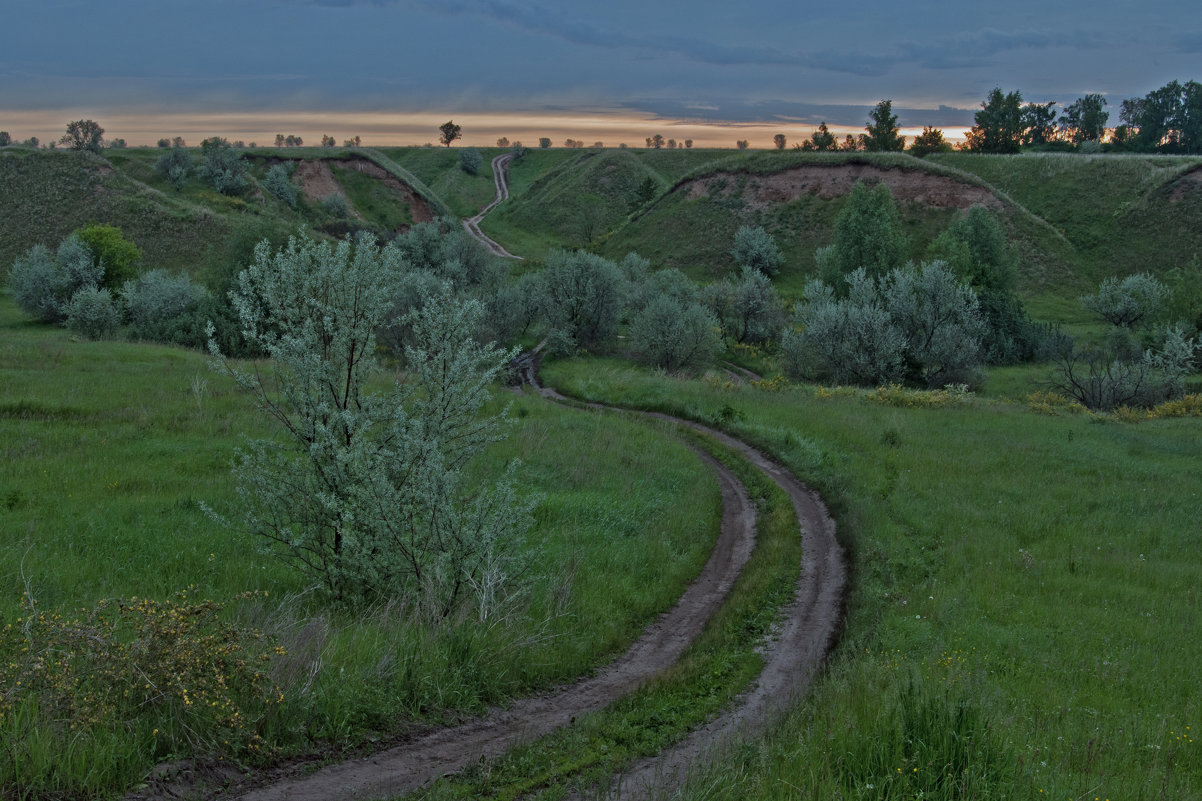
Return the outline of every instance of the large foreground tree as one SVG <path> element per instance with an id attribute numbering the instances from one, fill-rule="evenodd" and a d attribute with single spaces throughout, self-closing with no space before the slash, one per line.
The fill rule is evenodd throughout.
<path id="1" fill-rule="evenodd" d="M 391 244 L 382 248 L 365 236 L 335 245 L 294 238 L 278 253 L 262 242 L 251 265 L 241 274 L 231 297 L 248 340 L 274 361 L 270 370 L 245 371 L 224 360 L 213 341 L 209 345 L 216 359 L 281 427 L 281 437 L 250 442 L 235 467 L 247 527 L 295 565 L 308 572 L 336 598 L 351 600 L 401 597 L 434 616 L 447 615 L 468 598 L 487 606 L 490 593 L 501 587 L 516 539 L 529 524 L 529 505 L 517 501 L 510 473 L 487 487 L 469 479 L 469 462 L 499 436 L 503 415 L 481 415 L 491 385 L 510 355 L 472 339 L 482 309 L 476 301 L 459 302 L 446 287 L 432 292 L 410 316 L 414 336 L 404 355 L 403 374 L 384 392 L 368 389 L 376 373 L 376 331 L 387 322 L 397 287 L 409 278 L 400 250 Z"/>

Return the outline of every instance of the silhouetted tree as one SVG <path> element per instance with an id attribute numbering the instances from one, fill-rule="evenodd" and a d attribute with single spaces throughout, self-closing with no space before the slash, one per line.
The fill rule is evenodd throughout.
<path id="1" fill-rule="evenodd" d="M 1105 132 L 1106 125 L 1109 115 L 1105 110 L 1108 101 L 1100 94 L 1087 94 L 1066 107 L 1064 112 L 1059 119 L 1060 130 L 1075 144 L 1087 141 L 1100 141 Z"/>
<path id="2" fill-rule="evenodd" d="M 737 140 L 736 145 L 739 150 L 745 150 L 749 148 L 749 140 Z"/>
<path id="3" fill-rule="evenodd" d="M 99 124 L 92 120 L 79 120 L 68 123 L 66 131 L 60 142 L 69 146 L 72 150 L 81 151 L 86 150 L 99 153 L 102 147 L 104 130 Z"/>
<path id="4" fill-rule="evenodd" d="M 892 100 L 881 100 L 869 114 L 868 124 L 865 129 L 866 133 L 862 138 L 865 150 L 873 152 L 903 151 L 905 146 L 905 137 L 899 134 L 898 116 L 892 113 Z"/>
<path id="5" fill-rule="evenodd" d="M 440 140 L 445 146 L 449 147 L 451 143 L 457 139 L 461 138 L 461 127 L 452 121 L 448 121 L 439 127 L 440 135 Z"/>
<path id="6" fill-rule="evenodd" d="M 911 154 L 917 157 L 921 157 L 930 153 L 949 152 L 953 150 L 952 145 L 944 139 L 942 130 L 928 126 L 926 126 L 921 134 L 916 136 L 909 150 Z"/>
<path id="7" fill-rule="evenodd" d="M 540 149 L 546 149 L 551 147 L 551 139 L 547 137 L 541 137 L 539 140 L 539 145 Z"/>
<path id="8" fill-rule="evenodd" d="M 825 121 L 823 121 L 812 135 L 809 141 L 810 149 L 818 151 L 832 151 L 837 149 L 837 141 L 834 135 L 829 130 Z"/>
<path id="9" fill-rule="evenodd" d="M 773 139 L 775 147 L 779 150 L 783 150 L 786 145 L 786 136 L 783 134 L 776 134 Z"/>
<path id="10" fill-rule="evenodd" d="M 1005 94 L 996 87 L 982 104 L 982 109 L 975 114 L 974 119 L 975 124 L 967 134 L 967 146 L 971 151 L 991 153 L 1017 153 L 1021 146 L 1024 129 L 1021 92 L 1016 91 Z"/>
<path id="11" fill-rule="evenodd" d="M 503 136 L 497 139 L 497 147 L 502 148 L 509 148 L 509 142 L 508 138 Z"/>
<path id="12" fill-rule="evenodd" d="M 1055 138 L 1056 130 L 1056 114 L 1054 109 L 1055 101 L 1042 104 L 1036 103 L 1025 104 L 1022 108 L 1022 124 L 1023 128 L 1022 145 L 1040 145 L 1049 143 Z"/>
<path id="13" fill-rule="evenodd" d="M 657 133 L 651 137 L 651 148 L 658 149 L 662 148 L 665 143 L 665 139 L 662 135 Z"/>

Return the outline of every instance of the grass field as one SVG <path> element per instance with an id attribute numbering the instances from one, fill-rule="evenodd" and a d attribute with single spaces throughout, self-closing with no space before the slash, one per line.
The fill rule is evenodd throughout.
<path id="1" fill-rule="evenodd" d="M 394 607 L 354 612 L 326 606 L 302 577 L 258 549 L 249 536 L 215 523 L 198 508 L 201 501 L 229 517 L 237 516 L 228 466 L 241 437 L 267 434 L 261 416 L 197 352 L 121 342 L 80 342 L 61 330 L 28 323 L 6 297 L 0 300 L 0 527 L 7 533 L 0 548 L 0 608 L 9 622 L 28 616 L 31 597 L 43 612 L 71 617 L 105 599 L 139 597 L 166 604 L 186 590 L 189 603 L 228 602 L 225 619 L 262 630 L 291 655 L 273 661 L 269 673 L 285 700 L 255 722 L 255 752 L 230 748 L 226 758 L 258 760 L 255 753 L 337 752 L 416 721 L 434 721 L 577 675 L 624 648 L 650 616 L 670 605 L 704 561 L 717 527 L 719 499 L 713 476 L 683 444 L 659 431 L 502 392 L 497 403 L 513 402 L 512 436 L 489 452 L 489 471 L 514 458 L 522 459 L 522 486 L 542 497 L 528 540 L 517 546 L 530 564 L 522 599 L 485 627 L 470 617 L 430 628 Z M 20 624 L 5 641 L 7 670 L 0 685 L 0 783 L 6 797 L 20 789 L 32 796 L 104 796 L 130 786 L 160 760 L 222 753 L 220 741 L 166 700 L 83 725 L 64 738 L 67 722 L 48 720 L 62 709 L 22 710 L 15 670 L 26 663 L 18 650 L 46 644 L 20 636 Z M 40 698 L 49 704 L 53 687 L 44 687 Z"/>
<path id="2" fill-rule="evenodd" d="M 1202 724 L 1195 688 L 1200 685 L 1198 521 L 1202 505 L 1202 479 L 1195 468 L 1202 437 L 1195 418 L 1128 424 L 1081 415 L 1049 417 L 1017 403 L 978 399 L 944 401 L 917 393 L 830 392 L 806 386 L 776 393 L 670 378 L 591 358 L 545 366 L 546 382 L 579 397 L 665 411 L 702 420 L 730 419 L 729 430 L 761 445 L 822 492 L 832 508 L 851 555 L 852 583 L 847 631 L 823 680 L 776 734 L 735 754 L 695 781 L 692 798 L 1057 798 L 1189 798 L 1202 793 L 1202 759 L 1193 735 Z M 917 741 L 955 731 L 967 753 L 951 742 L 925 751 Z"/>

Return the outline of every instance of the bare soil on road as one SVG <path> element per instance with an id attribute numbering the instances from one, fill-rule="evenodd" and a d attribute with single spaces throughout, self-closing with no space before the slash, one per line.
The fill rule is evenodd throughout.
<path id="1" fill-rule="evenodd" d="M 479 228 L 479 224 L 488 213 L 500 203 L 509 198 L 509 193 L 506 174 L 506 168 L 513 157 L 513 153 L 505 153 L 493 158 L 491 163 L 496 191 L 494 199 L 475 216 L 461 221 L 467 233 L 480 242 L 493 254 L 497 256 L 521 260 L 523 257 L 515 256 L 507 251 L 499 244 L 484 234 Z"/>

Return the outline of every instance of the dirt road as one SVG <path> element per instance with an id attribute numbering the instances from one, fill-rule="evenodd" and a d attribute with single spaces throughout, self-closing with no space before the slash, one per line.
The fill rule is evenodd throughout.
<path id="1" fill-rule="evenodd" d="M 588 678 L 544 694 L 520 700 L 510 707 L 454 727 L 438 730 L 365 759 L 334 765 L 304 776 L 289 777 L 240 796 L 245 801 L 304 801 L 403 794 L 571 723 L 576 716 L 607 706 L 675 663 L 721 605 L 755 546 L 755 510 L 744 486 L 726 467 L 705 453 L 698 453 L 719 480 L 723 504 L 721 532 L 706 566 L 672 609 L 653 622 L 621 658 Z M 741 441 L 698 424 L 684 423 L 739 451 L 789 493 L 802 528 L 803 562 L 795 599 L 786 607 L 778 633 L 765 649 L 765 669 L 754 686 L 741 695 L 734 706 L 666 752 L 615 778 L 609 791 L 613 797 L 642 798 L 653 789 L 681 782 L 687 765 L 737 735 L 758 733 L 800 693 L 805 691 L 837 635 L 841 621 L 845 574 L 841 549 L 836 540 L 834 526 L 820 500 L 781 467 Z M 566 400 L 555 391 L 538 385 L 534 358 L 521 369 L 527 381 L 545 398 L 558 402 Z M 657 414 L 648 416 L 678 422 L 673 418 Z"/>
<path id="2" fill-rule="evenodd" d="M 475 216 L 461 221 L 468 234 L 479 241 L 493 254 L 502 257 L 520 260 L 523 258 L 509 253 L 499 244 L 482 233 L 478 225 L 486 215 L 501 202 L 509 198 L 509 192 L 507 182 L 506 169 L 513 156 L 511 152 L 494 157 L 491 163 L 496 191 L 494 199 Z"/>

